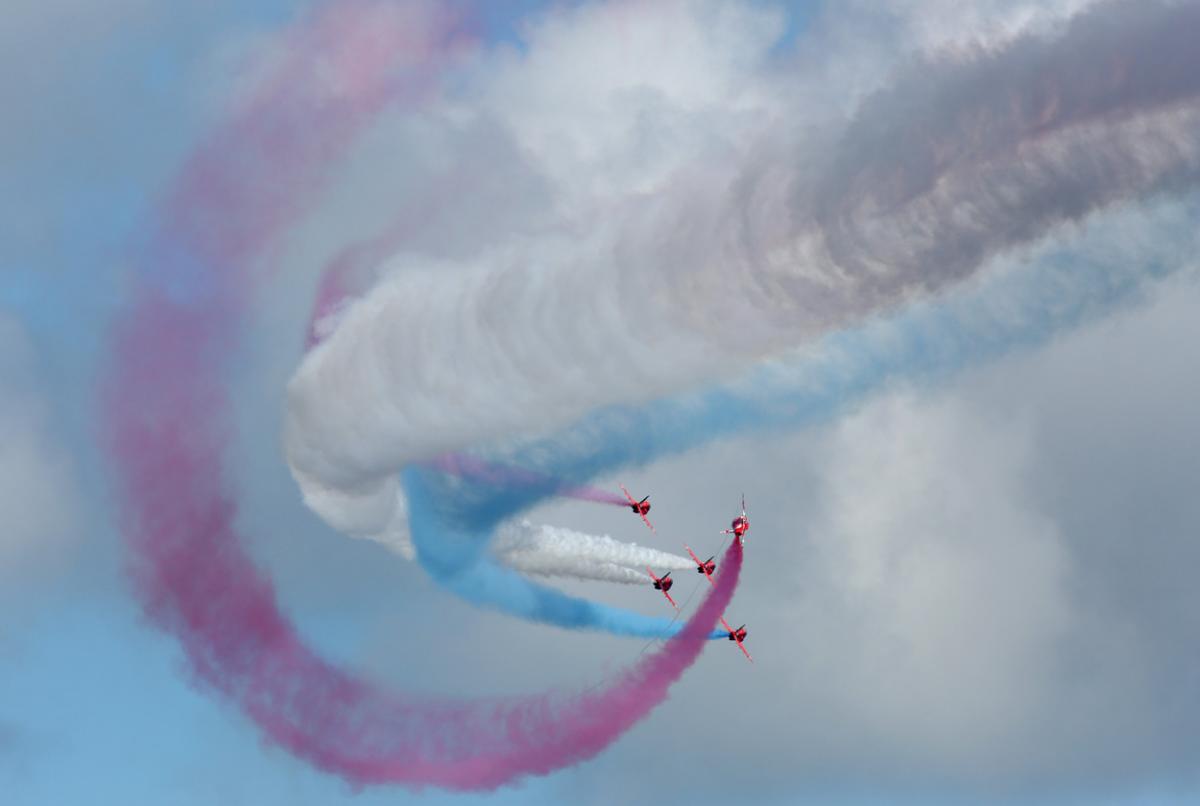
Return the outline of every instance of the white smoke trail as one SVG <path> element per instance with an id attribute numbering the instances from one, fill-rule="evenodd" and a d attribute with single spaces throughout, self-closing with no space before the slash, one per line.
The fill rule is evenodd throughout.
<path id="1" fill-rule="evenodd" d="M 647 399 L 805 342 L 890 308 L 943 290 L 983 269 L 994 256 L 1042 239 L 1057 226 L 1117 203 L 1198 184 L 1200 170 L 1200 54 L 1186 33 L 1200 24 L 1194 3 L 1127 3 L 1100 5 L 1054 36 L 1019 38 L 993 50 L 928 61 L 898 72 L 893 86 L 867 99 L 847 117 L 792 100 L 760 99 L 765 57 L 771 38 L 745 31 L 737 42 L 703 40 L 699 60 L 728 58 L 719 98 L 697 100 L 684 85 L 654 113 L 715 127 L 683 128 L 678 149 L 691 159 L 621 192 L 570 185 L 560 194 L 570 215 L 536 237 L 502 244 L 449 264 L 409 258 L 372 292 L 348 307 L 335 333 L 308 354 L 289 385 L 285 440 L 288 461 L 309 506 L 342 532 L 372 537 L 403 534 L 406 516 L 395 473 L 399 467 L 471 444 L 539 433 L 565 424 L 598 405 Z M 745 95 L 761 100 L 758 131 L 746 123 Z M 551 153 L 545 173 L 556 177 L 562 168 Z"/>
<path id="2" fill-rule="evenodd" d="M 510 567 L 526 573 L 549 577 L 555 576 L 633 584 L 646 584 L 648 579 L 645 569 L 650 566 L 658 575 L 668 571 L 694 570 L 696 566 L 689 559 L 652 548 L 618 541 L 608 536 L 594 536 L 552 526 L 536 526 L 526 520 L 502 529 L 493 544 L 493 551 L 498 558 Z"/>
<path id="3" fill-rule="evenodd" d="M 526 519 L 501 526 L 492 545 L 493 554 L 502 562 L 515 570 L 532 575 L 629 584 L 645 584 L 648 579 L 645 568 L 650 567 L 656 572 L 693 570 L 697 567 L 690 559 L 653 548 L 619 541 L 607 535 L 599 536 L 548 525 L 535 525 Z M 415 549 L 407 532 L 397 531 L 371 537 L 406 560 L 415 559 Z"/>

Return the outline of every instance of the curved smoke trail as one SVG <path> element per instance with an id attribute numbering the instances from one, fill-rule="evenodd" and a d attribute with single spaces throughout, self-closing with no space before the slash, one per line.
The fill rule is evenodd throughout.
<path id="1" fill-rule="evenodd" d="M 492 554 L 505 565 L 524 574 L 630 584 L 646 584 L 647 577 L 643 569 L 653 567 L 661 572 L 692 569 L 694 565 L 684 557 L 619 541 L 607 536 L 597 536 L 548 525 L 536 526 L 526 521 L 501 527 L 492 543 Z M 625 497 L 588 485 L 565 485 L 555 478 L 520 468 L 493 463 L 462 453 L 448 453 L 426 463 L 432 468 L 500 488 L 521 487 L 531 488 L 541 495 L 563 497 L 624 507 L 629 505 Z M 358 264 L 344 253 L 330 263 L 321 276 L 308 330 L 307 349 L 311 349 L 336 329 L 337 320 L 352 301 L 347 276 Z M 386 533 L 364 535 L 409 560 L 415 559 L 416 553 L 405 522 L 394 519 L 393 528 Z"/>
<path id="2" fill-rule="evenodd" d="M 150 618 L 179 638 L 196 680 L 237 704 L 271 739 L 318 766 L 359 783 L 388 782 L 470 789 L 494 787 L 523 774 L 540 774 L 593 755 L 650 711 L 698 655 L 736 587 L 741 560 L 739 547 L 730 548 L 717 587 L 678 635 L 605 688 L 569 700 L 540 696 L 517 699 L 433 702 L 385 692 L 327 663 L 308 648 L 278 608 L 272 587 L 246 554 L 234 526 L 236 504 L 225 487 L 223 449 L 229 437 L 229 401 L 223 388 L 226 360 L 246 313 L 250 267 L 263 248 L 299 215 L 335 155 L 391 97 L 427 84 L 453 33 L 446 20 L 422 7 L 363 2 L 333 5 L 290 34 L 284 59 L 275 79 L 194 155 L 169 194 L 129 308 L 114 328 L 113 365 L 105 383 L 102 421 L 115 466 L 134 581 Z M 432 517 L 421 528 L 436 534 L 440 523 Z"/>
<path id="3" fill-rule="evenodd" d="M 611 243 L 555 237 L 456 271 L 409 270 L 386 280 L 344 312 L 335 331 L 305 357 L 289 384 L 284 440 L 289 464 L 309 506 L 337 530 L 363 536 L 402 532 L 408 519 L 397 471 L 470 444 L 543 437 L 601 406 L 644 401 L 722 371 L 739 375 L 747 360 L 779 353 L 953 288 L 1007 251 L 1032 244 L 1055 228 L 1124 202 L 1197 186 L 1200 172 L 1200 54 L 1189 33 L 1200 28 L 1200 4 L 1193 2 L 1107 3 L 1095 5 L 1053 36 L 1024 36 L 995 49 L 920 62 L 865 102 L 853 117 L 805 127 L 811 109 L 794 109 L 743 154 L 681 173 L 660 194 L 644 194 L 613 213 L 616 231 Z M 525 451 L 523 466 L 583 484 L 604 461 L 569 462 L 553 451 L 541 458 Z M 630 424 L 605 452 L 609 457 L 652 455 L 656 436 Z M 515 495 L 505 515 L 513 515 L 530 502 Z M 685 411 L 673 429 L 695 434 Z M 470 388 L 458 380 L 470 368 Z"/>
<path id="4" fill-rule="evenodd" d="M 526 521 L 501 527 L 492 543 L 492 554 L 507 567 L 526 574 L 628 584 L 645 584 L 648 578 L 643 570 L 650 566 L 660 573 L 695 568 L 687 558 L 661 551 L 549 525 L 536 526 Z M 487 462 L 463 453 L 448 453 L 426 463 L 429 467 L 501 488 L 518 486 L 535 490 L 540 494 L 626 507 L 628 503 L 624 497 L 589 485 L 565 485 L 558 479 L 521 468 Z M 335 331 L 337 323 L 352 301 L 348 277 L 358 266 L 356 249 L 335 257 L 322 274 L 310 319 L 306 348 L 311 349 Z M 408 518 L 393 517 L 387 532 L 349 535 L 375 540 L 407 560 L 415 559 L 416 553 L 407 525 Z M 304 494 L 315 495 L 315 488 L 308 487 Z M 318 498 L 314 508 L 322 509 Z"/>

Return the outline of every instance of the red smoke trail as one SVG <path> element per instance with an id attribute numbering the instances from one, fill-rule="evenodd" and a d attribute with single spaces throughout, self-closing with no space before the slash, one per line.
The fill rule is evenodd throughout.
<path id="1" fill-rule="evenodd" d="M 157 231 L 131 305 L 113 332 L 114 361 L 104 389 L 102 425 L 113 456 L 134 582 L 150 619 L 179 638 L 196 681 L 233 701 L 272 739 L 315 765 L 355 782 L 443 786 L 456 789 L 492 788 L 523 774 L 545 773 L 594 755 L 652 709 L 698 655 L 736 587 L 741 561 L 740 545 L 729 548 L 717 586 L 680 634 L 602 691 L 563 701 L 544 696 L 515 699 L 434 702 L 383 691 L 314 655 L 279 609 L 272 586 L 247 556 L 234 526 L 237 506 L 224 481 L 223 450 L 229 439 L 230 406 L 223 374 L 250 294 L 249 267 L 265 247 L 295 220 L 324 178 L 326 165 L 390 98 L 429 79 L 447 32 L 445 24 L 415 7 L 365 3 L 336 4 L 291 34 L 275 79 L 188 161 L 166 204 Z M 171 286 L 181 271 L 200 286 L 184 300 Z"/>

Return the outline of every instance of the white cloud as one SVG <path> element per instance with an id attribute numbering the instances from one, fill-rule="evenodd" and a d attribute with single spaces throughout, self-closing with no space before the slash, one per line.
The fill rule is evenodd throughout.
<path id="1" fill-rule="evenodd" d="M 494 73 L 485 82 L 479 107 L 464 114 L 490 113 L 506 123 L 518 144 L 555 183 L 560 205 L 588 205 L 585 215 L 627 194 L 655 191 L 674 173 L 694 160 L 704 143 L 754 132 L 765 111 L 776 105 L 771 87 L 760 81 L 769 46 L 782 32 L 782 15 L 721 2 L 667 0 L 651 8 L 629 3 L 589 4 L 576 9 L 556 11 L 531 24 L 527 37 L 528 55 L 521 57 L 503 51 L 485 60 L 480 69 Z"/>
<path id="2" fill-rule="evenodd" d="M 1032 32 L 1044 33 L 1097 0 L 972 0 L 966 3 L 959 0 L 892 0 L 886 4 L 865 0 L 850 0 L 857 13 L 883 17 L 895 25 L 893 46 L 903 44 L 916 48 L 934 50 L 972 46 L 993 47 L 1022 33 Z"/>
<path id="3" fill-rule="evenodd" d="M 1066 590 L 1066 559 L 1055 523 L 1030 507 L 1026 481 L 1035 450 L 1031 425 L 1018 417 L 989 417 L 952 397 L 928 399 L 900 393 L 883 399 L 839 424 L 828 439 L 819 507 L 810 523 L 816 566 L 807 572 L 818 579 L 828 623 L 824 632 L 841 632 L 837 653 L 824 653 L 826 694 L 877 739 L 927 763 L 951 766 L 976 757 L 982 747 L 1010 746 L 1049 701 L 1054 646 L 1072 625 Z"/>

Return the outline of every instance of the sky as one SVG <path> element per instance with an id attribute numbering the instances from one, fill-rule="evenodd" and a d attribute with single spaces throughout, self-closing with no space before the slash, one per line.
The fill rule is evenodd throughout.
<path id="1" fill-rule="evenodd" d="M 1195 799 L 1200 703 L 1194 684 L 1200 459 L 1200 272 L 1197 268 L 1200 84 L 1186 36 L 1195 2 L 823 2 L 189 3 L 19 1 L 0 12 L 0 85 L 9 122 L 0 133 L 0 512 L 0 780 L 8 803 L 595 803 L 668 801 L 782 803 L 1178 803 Z M 437 699 L 607 692 L 652 653 L 685 645 L 623 635 L 611 625 L 673 614 L 650 585 L 613 585 L 601 557 L 564 537 L 569 571 L 529 582 L 476 555 L 508 518 L 675 553 L 716 554 L 744 493 L 753 525 L 729 619 L 748 625 L 752 666 L 724 640 L 712 643 L 647 712 L 584 758 L 477 793 L 364 780 L 283 740 L 228 668 L 209 669 L 170 603 L 184 581 L 155 587 L 153 514 L 187 512 L 196 500 L 230 501 L 230 545 L 197 530 L 181 570 L 202 579 L 236 548 L 246 553 L 303 648 L 373 690 Z M 618 507 L 420 477 L 411 467 L 458 450 L 580 483 L 652 493 L 654 534 Z M 120 441 L 159 418 L 217 472 L 158 486 Z M 165 310 L 217 312 L 181 342 L 120 336 L 160 289 Z M 323 753 L 361 739 L 330 722 L 297 718 Z M 235 619 L 238 586 L 218 579 L 196 611 Z M 691 617 L 709 586 L 684 565 L 673 593 Z M 589 629 L 557 591 L 602 605 L 601 629 Z M 217 203 L 187 195 L 214 176 L 234 189 Z"/>

